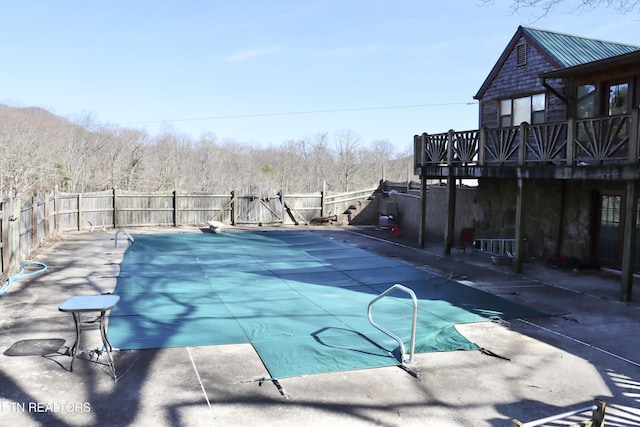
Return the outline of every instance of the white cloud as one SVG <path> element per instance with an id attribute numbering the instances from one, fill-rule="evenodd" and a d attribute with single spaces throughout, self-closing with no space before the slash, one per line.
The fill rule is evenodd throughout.
<path id="1" fill-rule="evenodd" d="M 259 57 L 270 55 L 276 52 L 276 48 L 272 47 L 257 49 L 251 49 L 239 50 L 226 55 L 223 59 L 228 62 L 236 62 L 250 60 Z"/>

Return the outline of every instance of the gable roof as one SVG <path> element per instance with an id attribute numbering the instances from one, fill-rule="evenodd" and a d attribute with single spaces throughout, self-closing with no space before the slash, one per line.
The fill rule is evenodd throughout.
<path id="1" fill-rule="evenodd" d="M 640 50 L 640 47 L 626 44 L 605 41 L 575 36 L 549 31 L 520 26 L 517 30 L 474 98 L 478 100 L 482 97 L 510 54 L 523 36 L 526 41 L 547 58 L 554 70 L 581 65 Z"/>

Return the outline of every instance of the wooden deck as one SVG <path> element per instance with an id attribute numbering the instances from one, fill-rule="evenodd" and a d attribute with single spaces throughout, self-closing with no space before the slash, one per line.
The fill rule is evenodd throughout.
<path id="1" fill-rule="evenodd" d="M 415 135 L 414 140 L 414 167 L 416 175 L 431 178 L 444 178 L 448 176 L 463 178 L 478 178 L 482 177 L 548 179 L 585 179 L 636 180 L 640 178 L 639 161 L 639 110 L 634 110 L 633 114 L 535 125 L 524 124 L 514 127 L 458 131 L 451 130 L 445 133 Z"/>

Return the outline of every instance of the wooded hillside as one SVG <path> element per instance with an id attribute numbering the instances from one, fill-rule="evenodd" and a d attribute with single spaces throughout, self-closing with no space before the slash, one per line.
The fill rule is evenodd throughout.
<path id="1" fill-rule="evenodd" d="M 114 188 L 147 192 L 171 190 L 217 193 L 250 187 L 270 188 L 291 193 L 321 191 L 324 181 L 330 191 L 345 191 L 375 185 L 384 176 L 389 180 L 406 181 L 413 160 L 409 142 L 405 153 L 395 153 L 388 141 L 381 140 L 365 143 L 354 131 L 344 130 L 334 134 L 318 133 L 308 138 L 284 141 L 278 146 L 258 147 L 240 142 L 219 142 L 213 133 L 194 139 L 170 128 L 155 137 L 142 130 L 97 123 L 90 116 L 74 122 L 39 108 L 18 108 L 0 104 L 0 188 L 3 198 L 10 194 L 31 195 L 52 190 L 56 185 L 63 192 L 90 192 Z"/>

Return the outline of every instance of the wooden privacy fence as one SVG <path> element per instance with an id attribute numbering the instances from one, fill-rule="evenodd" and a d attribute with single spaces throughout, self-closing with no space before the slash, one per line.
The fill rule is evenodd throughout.
<path id="1" fill-rule="evenodd" d="M 55 191 L 45 196 L 34 197 L 26 201 L 18 197 L 3 200 L 0 204 L 0 260 L 3 282 L 19 270 L 21 262 L 27 259 L 45 240 L 62 232 L 144 226 L 204 226 L 212 219 L 228 224 L 274 224 L 278 225 L 305 224 L 318 217 L 343 213 L 353 204 L 371 197 L 377 187 L 363 190 L 329 195 L 324 191 L 318 193 L 285 195 L 281 192 L 270 194 L 241 194 L 235 191 L 228 194 L 180 194 L 176 191 L 167 193 L 146 193 L 128 192 L 116 189 L 102 192 L 74 194 Z"/>

